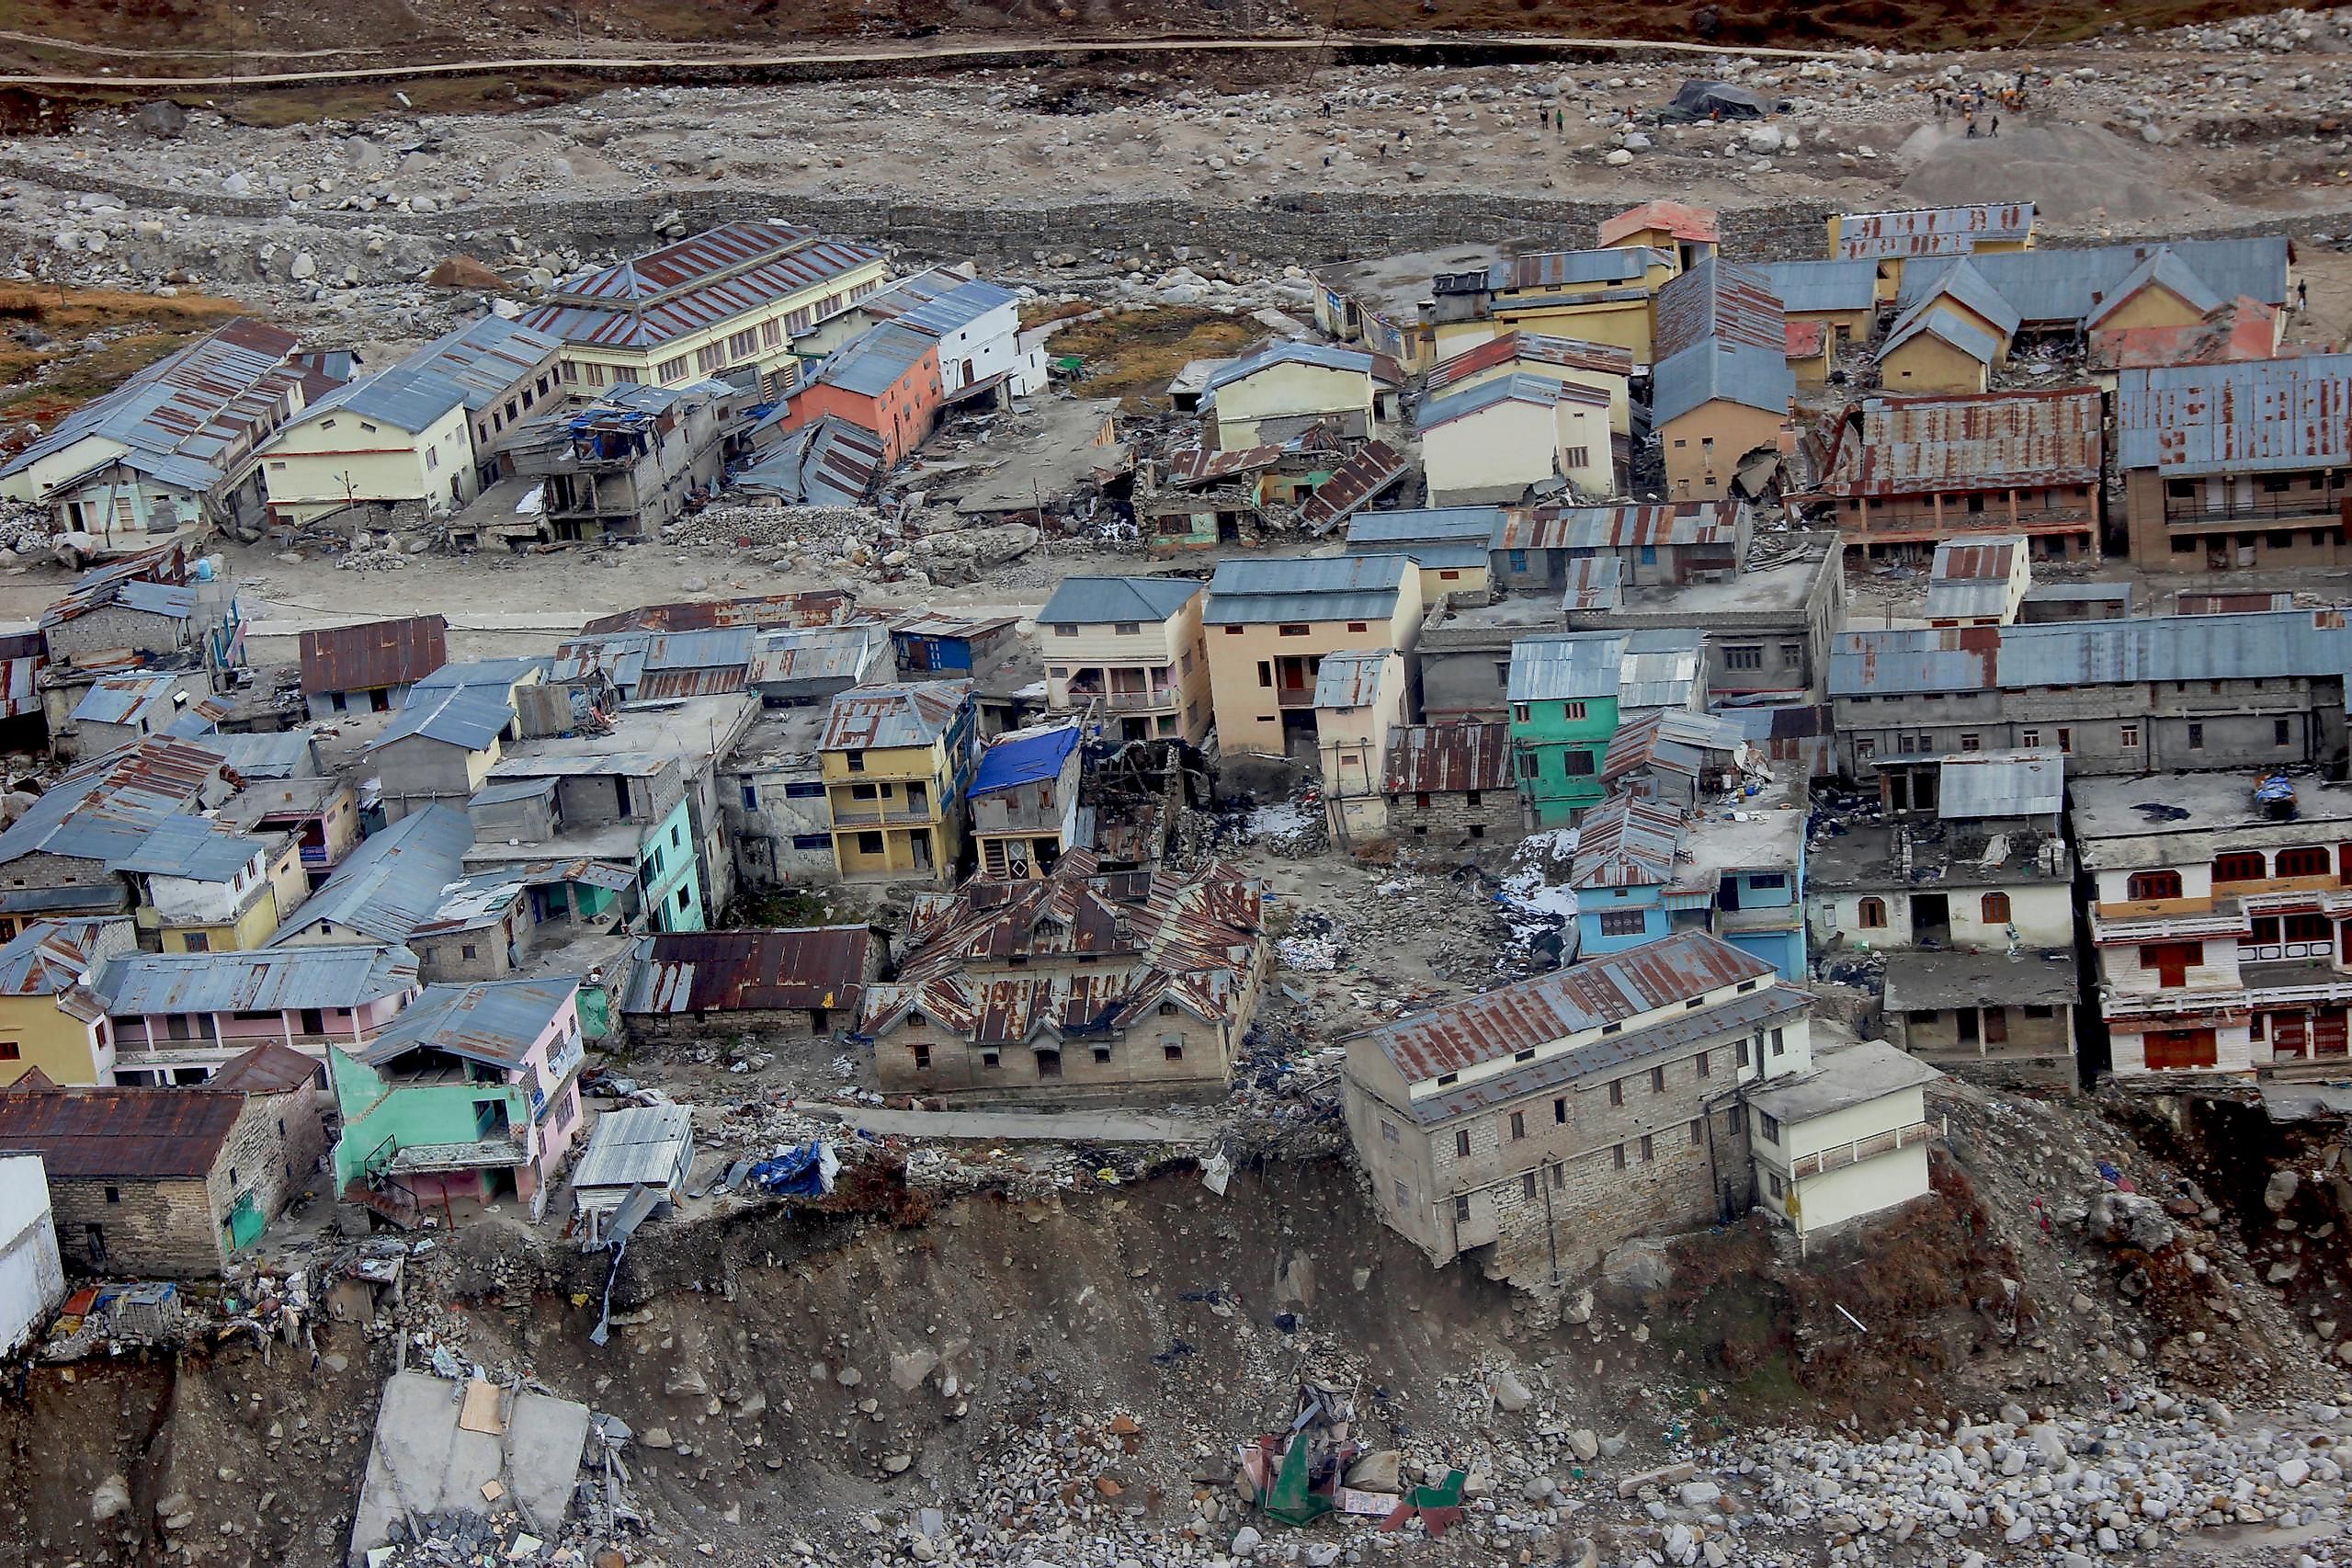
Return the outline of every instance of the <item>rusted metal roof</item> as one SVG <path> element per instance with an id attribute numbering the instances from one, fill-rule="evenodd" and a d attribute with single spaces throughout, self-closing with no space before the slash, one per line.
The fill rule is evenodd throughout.
<path id="1" fill-rule="evenodd" d="M 1735 761 L 1747 744 L 1740 728 L 1725 717 L 1671 709 L 1653 709 L 1630 717 L 1614 733 L 1603 756 L 1599 774 L 1605 785 L 1635 772 L 1660 768 L 1696 779 L 1711 754 L 1726 764 Z"/>
<path id="2" fill-rule="evenodd" d="M 1494 721 L 1393 727 L 1390 732 L 1385 791 L 1392 793 L 1417 792 L 1513 791 L 1516 788 L 1508 722 Z"/>
<path id="3" fill-rule="evenodd" d="M 1605 248 L 1630 235 L 1649 231 L 1664 232 L 1681 241 L 1710 244 L 1718 242 L 1718 215 L 1715 210 L 1664 199 L 1651 200 L 1603 221 L 1598 226 L 1597 242 Z"/>
<path id="4" fill-rule="evenodd" d="M 63 596 L 51 604 L 40 617 L 44 631 L 115 603 L 128 585 L 142 583 L 183 586 L 187 582 L 185 544 L 176 541 L 143 553 L 86 571 Z"/>
<path id="5" fill-rule="evenodd" d="M 1733 498 L 1646 506 L 1540 506 L 1526 515 L 1512 513 L 1493 540 L 1494 550 L 1618 550 L 1648 546 L 1735 546 L 1742 504 Z"/>
<path id="6" fill-rule="evenodd" d="M 1423 1083 L 1606 1027 L 1749 981 L 1769 982 L 1775 972 L 1769 963 L 1701 931 L 1688 931 L 1575 964 L 1561 971 L 1455 1001 L 1365 1032 L 1410 1083 Z"/>
<path id="7" fill-rule="evenodd" d="M 1994 581 L 2006 584 L 2012 574 L 2017 551 L 2024 548 L 2025 540 L 2017 535 L 1982 541 L 1945 540 L 1937 545 L 1931 570 L 1931 582 L 1967 582 Z"/>
<path id="8" fill-rule="evenodd" d="M 1308 531 L 1319 537 L 1401 479 L 1409 466 L 1404 454 L 1382 440 L 1369 440 L 1320 486 L 1300 508 L 1300 519 Z"/>
<path id="9" fill-rule="evenodd" d="M 0 1093 L 0 1148 L 40 1153 L 50 1180 L 157 1179 L 204 1178 L 224 1155 L 227 1141 L 246 1101 L 242 1094 L 202 1087 L 60 1087 L 43 1077 L 33 1083 L 24 1079 Z"/>
<path id="10" fill-rule="evenodd" d="M 591 619 L 582 626 L 582 636 L 636 631 L 675 632 L 725 627 L 775 628 L 830 625 L 846 619 L 854 603 L 852 596 L 841 590 L 809 590 L 722 600 L 698 600 L 649 605 Z"/>
<path id="11" fill-rule="evenodd" d="M 294 1091 L 319 1085 L 323 1070 L 318 1061 L 280 1042 L 271 1041 L 257 1045 L 227 1062 L 206 1084 L 206 1088 L 251 1095 L 267 1095 Z"/>
<path id="12" fill-rule="evenodd" d="M 2119 466 L 2127 470 L 2153 469 L 2169 475 L 2191 476 L 2339 466 L 2352 460 L 2352 354 L 2338 353 L 2278 360 L 2197 365 L 2125 371 L 2118 379 Z"/>
<path id="13" fill-rule="evenodd" d="M 2103 470 L 2103 403 L 2096 387 L 2076 387 L 1967 394 L 1869 398 L 1846 413 L 1836 432 L 1822 492 L 1834 496 L 1890 496 L 2101 483 Z"/>
<path id="14" fill-rule="evenodd" d="M 2185 326 L 2152 326 L 2093 331 L 2089 339 L 2092 362 L 2100 368 L 2121 370 L 2267 359 L 2292 355 L 2278 346 L 2277 312 L 2250 297 L 2239 296 L 2199 322 Z"/>
<path id="15" fill-rule="evenodd" d="M 645 938 L 623 1007 L 625 1014 L 676 1014 L 762 1010 L 855 1010 L 862 1004 L 875 935 L 868 925 L 848 925 L 801 928 L 767 928 L 657 934 Z"/>
<path id="16" fill-rule="evenodd" d="M 970 708 L 974 686 L 969 679 L 851 687 L 834 695 L 819 745 L 821 750 L 862 750 L 929 745 Z"/>
<path id="17" fill-rule="evenodd" d="M 1950 629 L 1901 628 L 1842 631 L 1833 639 L 1828 687 L 1833 697 L 2025 689 L 2050 685 L 2135 684 L 2144 681 L 2344 677 L 2352 667 L 2352 638 L 2341 608 L 2200 616 L 2163 616 Z"/>
<path id="18" fill-rule="evenodd" d="M 1601 612 L 1618 610 L 1623 604 L 1624 561 L 1620 555 L 1578 556 L 1568 561 L 1562 607 L 1566 611 Z"/>
<path id="19" fill-rule="evenodd" d="M 1347 709 L 1367 707 L 1376 701 L 1392 661 L 1400 658 L 1393 651 L 1384 649 L 1337 653 L 1325 655 L 1319 665 L 1313 695 L 1315 708 Z"/>
<path id="20" fill-rule="evenodd" d="M 426 986 L 377 1039 L 358 1053 L 369 1065 L 383 1065 L 414 1050 L 428 1048 L 511 1071 L 524 1067 L 531 1049 L 574 1000 L 578 982 L 569 977 Z"/>
<path id="21" fill-rule="evenodd" d="M 1568 885 L 1577 890 L 1664 886 L 1673 881 L 1687 829 L 1686 814 L 1675 804 L 1619 796 L 1589 810 L 1578 823 L 1576 848 L 1571 862 Z"/>
<path id="22" fill-rule="evenodd" d="M 881 252 L 867 245 L 817 238 L 809 231 L 778 223 L 730 223 L 627 261 L 561 281 L 549 302 L 523 314 L 520 324 L 579 345 L 626 349 L 655 347 L 788 298 L 882 259 Z"/>
<path id="23" fill-rule="evenodd" d="M 1669 281 L 1658 291 L 1653 358 L 1660 364 L 1691 346 L 1710 339 L 1724 345 L 1764 348 L 1784 357 L 1787 349 L 1785 313 L 1766 276 L 1755 267 L 1710 256 Z"/>
<path id="24" fill-rule="evenodd" d="M 1611 345 L 1522 331 L 1509 331 L 1441 361 L 1429 371 L 1424 386 L 1426 392 L 1436 393 L 1470 376 L 1507 364 L 1519 363 L 1552 366 L 1630 378 L 1634 369 L 1631 351 Z"/>
<path id="25" fill-rule="evenodd" d="M 1285 451 L 1281 445 L 1265 445 L 1213 452 L 1195 446 L 1172 453 L 1164 462 L 1162 478 L 1165 483 L 1178 488 L 1194 488 L 1239 474 L 1258 472 L 1277 465 Z"/>
<path id="26" fill-rule="evenodd" d="M 1869 259 L 1964 254 L 1988 243 L 2022 243 L 2031 238 L 2036 210 L 2031 201 L 1851 214 L 1839 217 L 1834 259 Z"/>
<path id="27" fill-rule="evenodd" d="M 301 688 L 305 696 L 375 689 L 411 685 L 447 662 L 447 620 L 437 613 L 319 631 L 304 631 L 300 639 Z"/>

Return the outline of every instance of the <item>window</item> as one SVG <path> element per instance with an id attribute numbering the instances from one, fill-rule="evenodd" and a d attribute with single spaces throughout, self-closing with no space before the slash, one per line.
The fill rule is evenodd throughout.
<path id="1" fill-rule="evenodd" d="M 2215 858 L 2211 870 L 2212 881 L 2217 883 L 2243 881 L 2262 880 L 2266 875 L 2267 868 L 2264 855 L 2257 851 L 2225 853 Z"/>
<path id="2" fill-rule="evenodd" d="M 2071 755 L 2072 747 L 2071 728 L 2060 727 L 2056 732 L 2056 742 L 2058 750 L 2062 754 Z"/>
<path id="3" fill-rule="evenodd" d="M 1608 1084 L 1609 1103 L 1613 1106 L 1622 1106 L 1624 1102 L 1623 1086 L 1623 1080 L 1613 1080 Z"/>
<path id="4" fill-rule="evenodd" d="M 1570 749 L 1563 755 L 1563 770 L 1566 777 L 1574 778 L 1592 777 L 1596 771 L 1595 754 L 1588 750 Z"/>
<path id="5" fill-rule="evenodd" d="M 2329 869 L 2329 857 L 2325 848 L 2319 846 L 2298 846 L 2279 851 L 2276 858 L 2276 875 L 2281 878 L 2293 878 L 2325 875 Z"/>
<path id="6" fill-rule="evenodd" d="M 1785 1030 L 1779 1027 L 1770 1029 L 1770 1042 L 1771 1053 L 1775 1058 L 1785 1054 Z"/>
<path id="7" fill-rule="evenodd" d="M 426 459 L 426 465 L 428 470 L 437 470 L 439 463 L 439 453 L 437 446 L 426 448 L 425 455 Z"/>
<path id="8" fill-rule="evenodd" d="M 1565 1125 L 1567 1119 L 1567 1103 L 1564 1096 L 1554 1099 L 1552 1104 L 1554 1125 Z"/>
<path id="9" fill-rule="evenodd" d="M 856 835 L 856 846 L 858 854 L 866 856 L 881 855 L 884 851 L 884 835 L 875 831 L 864 831 Z"/>
<path id="10" fill-rule="evenodd" d="M 1767 1141 L 1775 1143 L 1779 1142 L 1781 1127 L 1778 1119 L 1769 1113 L 1759 1113 L 1759 1131 Z"/>
<path id="11" fill-rule="evenodd" d="M 11 1040 L 0 1041 L 0 1061 L 21 1061 L 21 1049 L 18 1042 Z"/>
<path id="12" fill-rule="evenodd" d="M 1472 790 L 1466 791 L 1465 804 L 1469 807 L 1474 809 L 1480 807 L 1482 803 L 1482 791 Z M 1479 830 L 1473 829 L 1474 834 Z"/>
<path id="13" fill-rule="evenodd" d="M 1604 911 L 1598 917 L 1598 925 L 1601 935 L 1614 937 L 1639 936 L 1644 933 L 1647 922 L 1645 913 L 1639 910 Z"/>
<path id="14" fill-rule="evenodd" d="M 2141 744 L 2141 731 L 2138 723 L 2126 723 L 2119 726 L 2119 741 L 2121 747 L 2125 749 L 2137 749 Z"/>
<path id="15" fill-rule="evenodd" d="M 1352 633 L 1359 633 L 1368 631 L 1368 623 L 1360 621 L 1351 621 L 1347 623 L 1347 631 Z"/>
<path id="16" fill-rule="evenodd" d="M 748 328 L 730 335 L 727 341 L 728 353 L 733 358 L 738 359 L 749 358 L 756 354 L 759 346 L 757 329 Z"/>
<path id="17" fill-rule="evenodd" d="M 1735 670 L 1761 670 L 1763 657 L 1763 651 L 1760 645 L 1726 645 L 1723 649 L 1726 668 Z"/>
<path id="18" fill-rule="evenodd" d="M 1564 721 L 1576 722 L 1584 721 L 1587 715 L 1587 704 L 1582 700 L 1562 702 L 1562 717 Z"/>
<path id="19" fill-rule="evenodd" d="M 1975 733 L 1962 733 L 1960 737 L 1960 749 L 1963 753 L 1975 752 L 1981 749 L 1981 736 Z"/>
<path id="20" fill-rule="evenodd" d="M 461 957 L 465 960 L 475 960 L 478 956 L 477 947 L 473 944 L 462 944 L 461 949 Z"/>
<path id="21" fill-rule="evenodd" d="M 1784 1184 L 1782 1178 L 1776 1173 L 1767 1172 L 1768 1189 L 1772 1198 L 1777 1200 L 1784 1197 Z"/>
<path id="22" fill-rule="evenodd" d="M 790 839 L 791 847 L 797 850 L 823 850 L 830 847 L 829 835 L 821 833 L 792 835 Z"/>
<path id="23" fill-rule="evenodd" d="M 1110 1062 L 1112 1054 L 1111 1048 L 1105 1046 L 1097 1046 L 1092 1049 L 1092 1057 L 1096 1064 L 1107 1064 Z"/>
<path id="24" fill-rule="evenodd" d="M 1711 1052 L 1702 1051 L 1694 1058 L 1696 1076 L 1701 1078 L 1711 1077 Z"/>
<path id="25" fill-rule="evenodd" d="M 1579 446 L 1567 449 L 1565 454 L 1565 466 L 1571 470 L 1581 470 L 1591 466 L 1590 448 Z"/>
<path id="26" fill-rule="evenodd" d="M 2040 744 L 2040 732 L 2036 729 L 2028 729 L 2020 732 L 2020 744 L 2023 748 L 2029 749 L 2038 748 Z M 2192 731 L 2197 728 L 2192 726 Z"/>
<path id="27" fill-rule="evenodd" d="M 2172 869 L 2132 873 L 2128 880 L 2126 892 L 2128 901 L 2139 901 L 2177 899 L 2182 897 L 2183 881 L 2179 873 Z"/>
<path id="28" fill-rule="evenodd" d="M 1471 1152 L 1471 1138 L 1468 1130 L 1457 1130 L 1454 1140 L 1456 1157 L 1467 1157 Z"/>
<path id="29" fill-rule="evenodd" d="M 864 771 L 865 765 L 862 751 L 851 750 L 844 753 L 844 765 L 846 771 L 856 773 Z"/>
<path id="30" fill-rule="evenodd" d="M 1887 925 L 1887 910 L 1884 901 L 1876 897 L 1865 897 L 1858 903 L 1858 924 L 1863 929 L 1883 929 Z"/>
<path id="31" fill-rule="evenodd" d="M 1509 1115 L 1509 1124 L 1510 1137 L 1515 1141 L 1522 1140 L 1527 1136 L 1524 1112 L 1515 1111 Z"/>
<path id="32" fill-rule="evenodd" d="M 2286 746 L 2291 744 L 2291 725 L 2290 721 L 2283 719 L 2274 720 L 2274 744 L 2278 746 Z"/>
<path id="33" fill-rule="evenodd" d="M 1650 1073 L 1651 1085 L 1653 1094 L 1665 1092 L 1665 1071 L 1664 1065 L 1653 1067 Z"/>
<path id="34" fill-rule="evenodd" d="M 1653 1135 L 1645 1133 L 1639 1138 L 1639 1151 L 1642 1163 L 1646 1164 L 1653 1163 L 1655 1158 Z"/>
<path id="35" fill-rule="evenodd" d="M 2200 751 L 2204 749 L 2205 742 L 2204 725 L 2199 722 L 2191 722 L 2187 725 L 2187 746 L 2193 751 Z"/>
<path id="36" fill-rule="evenodd" d="M 1788 886 L 1786 873 L 1752 873 L 1746 879 L 1749 889 L 1755 891 L 1782 891 Z"/>
<path id="37" fill-rule="evenodd" d="M 760 324 L 761 341 L 765 347 L 772 348 L 780 346 L 782 335 L 780 323 L 775 319 L 771 318 Z"/>
<path id="38" fill-rule="evenodd" d="M 759 804 L 756 788 L 753 784 L 744 783 L 740 788 L 742 805 L 746 811 L 756 811 L 759 809 Z"/>
<path id="39" fill-rule="evenodd" d="M 1277 634 L 1283 637 L 1305 636 L 1310 634 L 1311 629 L 1307 624 L 1279 624 Z"/>
<path id="40" fill-rule="evenodd" d="M 1694 1119 L 1688 1124 L 1688 1141 L 1692 1147 L 1701 1147 L 1705 1141 L 1705 1131 L 1704 1119 Z"/>
<path id="41" fill-rule="evenodd" d="M 1401 1137 L 1398 1129 L 1394 1123 L 1383 1119 L 1381 1123 L 1381 1133 L 1383 1142 L 1392 1145 L 1401 1145 Z"/>
<path id="42" fill-rule="evenodd" d="M 1512 708 L 1513 722 L 1525 724 L 1529 722 L 1529 705 L 1526 703 L 1513 703 Z"/>
<path id="43" fill-rule="evenodd" d="M 1613 1147 L 1612 1153 L 1614 1168 L 1621 1171 L 1627 1168 L 1629 1165 L 1625 1144 L 1619 1143 Z"/>
<path id="44" fill-rule="evenodd" d="M 104 1189 L 104 1199 L 108 1205 L 120 1204 L 121 1197 L 119 1187 L 113 1185 L 107 1185 Z"/>
<path id="45" fill-rule="evenodd" d="M 860 783 L 850 786 L 850 796 L 853 801 L 878 801 L 881 794 L 881 787 L 873 783 Z"/>
<path id="46" fill-rule="evenodd" d="M 1980 902 L 1982 923 L 1988 926 L 2005 926 L 2012 918 L 2010 898 L 2004 892 L 1991 892 L 1983 895 Z"/>
<path id="47" fill-rule="evenodd" d="M 931 1049 L 927 1042 L 916 1042 L 910 1047 L 914 1068 L 918 1071 L 928 1071 L 932 1065 Z"/>
<path id="48" fill-rule="evenodd" d="M 984 1069 L 998 1069 L 1001 1065 L 1000 1051 L 992 1050 L 982 1052 L 982 1064 Z"/>
<path id="49" fill-rule="evenodd" d="M 682 356 L 664 362 L 655 368 L 656 380 L 665 383 L 685 379 L 687 371 L 688 360 Z"/>
<path id="50" fill-rule="evenodd" d="M 1392 1197 L 1395 1207 L 1402 1209 L 1410 1208 L 1410 1193 L 1405 1184 L 1401 1181 L 1395 1181 L 1392 1186 Z"/>
<path id="51" fill-rule="evenodd" d="M 1465 1196 L 1458 1196 L 1453 1199 L 1454 1215 L 1457 1224 L 1467 1223 L 1471 1218 L 1471 1208 L 1470 1199 Z"/>

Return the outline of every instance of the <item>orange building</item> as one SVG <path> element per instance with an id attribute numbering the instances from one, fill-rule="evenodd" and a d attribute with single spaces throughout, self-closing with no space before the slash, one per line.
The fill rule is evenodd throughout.
<path id="1" fill-rule="evenodd" d="M 831 414 L 878 437 L 884 446 L 883 466 L 894 466 L 915 450 L 931 431 L 943 398 L 937 338 L 892 323 L 874 327 L 829 358 L 812 383 L 791 395 L 777 428 L 788 432 Z"/>

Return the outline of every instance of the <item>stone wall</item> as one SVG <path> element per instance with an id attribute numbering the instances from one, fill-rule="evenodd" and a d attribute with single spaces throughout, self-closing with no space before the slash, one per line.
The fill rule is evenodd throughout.
<path id="1" fill-rule="evenodd" d="M 1514 844 L 1524 835 L 1522 806 L 1516 790 L 1507 786 L 1501 790 L 1478 792 L 1478 803 L 1472 806 L 1469 791 L 1432 791 L 1427 808 L 1416 805 L 1414 793 L 1399 793 L 1389 806 L 1390 832 L 1402 848 L 1429 851 L 1457 851 L 1474 854 L 1486 847 Z"/>
<path id="2" fill-rule="evenodd" d="M 194 1177 L 163 1180 L 62 1178 L 52 1175 L 49 1183 L 60 1249 L 70 1268 L 111 1277 L 207 1278 L 220 1274 L 225 1253 L 204 1180 Z"/>

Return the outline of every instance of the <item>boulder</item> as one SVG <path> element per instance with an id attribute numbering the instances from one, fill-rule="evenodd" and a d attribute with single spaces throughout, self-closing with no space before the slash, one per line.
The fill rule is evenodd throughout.
<path id="1" fill-rule="evenodd" d="M 1402 1455 L 1397 1449 L 1381 1449 L 1368 1453 L 1359 1458 L 1350 1466 L 1346 1474 L 1346 1485 L 1359 1491 L 1390 1494 L 1400 1493 L 1402 1484 Z"/>
<path id="2" fill-rule="evenodd" d="M 498 290 L 506 287 L 505 280 L 494 270 L 471 256 L 456 255 L 446 258 L 433 268 L 426 280 L 430 286 L 448 289 Z"/>
<path id="3" fill-rule="evenodd" d="M 902 1392 L 910 1392 L 918 1387 L 939 1364 L 939 1357 L 926 1347 L 910 1352 L 895 1354 L 891 1357 L 890 1378 L 892 1385 Z"/>
<path id="4" fill-rule="evenodd" d="M 1599 1273 L 1603 1283 L 1642 1293 L 1665 1288 L 1672 1279 L 1672 1268 L 1665 1255 L 1664 1243 L 1645 1238 L 1634 1238 L 1619 1244 L 1604 1257 Z"/>
<path id="5" fill-rule="evenodd" d="M 131 1510 L 132 1501 L 127 1479 L 119 1473 L 109 1473 L 95 1487 L 90 1503 L 90 1514 L 93 1520 L 102 1522 L 112 1519 Z"/>
<path id="6" fill-rule="evenodd" d="M 1533 1400 L 1532 1393 L 1513 1370 L 1506 1369 L 1496 1375 L 1489 1388 L 1496 1403 L 1504 1411 L 1514 1414 L 1526 1410 Z"/>
<path id="7" fill-rule="evenodd" d="M 186 111 L 174 101 L 164 99 L 143 105 L 131 117 L 133 128 L 147 135 L 161 139 L 175 139 L 184 134 L 189 119 Z"/>
<path id="8" fill-rule="evenodd" d="M 2274 1214 L 2282 1214 L 2293 1199 L 2300 1186 L 2301 1179 L 2298 1172 L 2291 1168 L 2282 1168 L 2270 1175 L 2263 1192 L 2263 1201 L 2266 1208 Z"/>
<path id="9" fill-rule="evenodd" d="M 2108 1189 L 2099 1193 L 2090 1206 L 2086 1222 L 2093 1238 L 2112 1246 L 2129 1245 L 2152 1254 L 2172 1244 L 2178 1230 L 2159 1201 L 2144 1196 Z"/>

